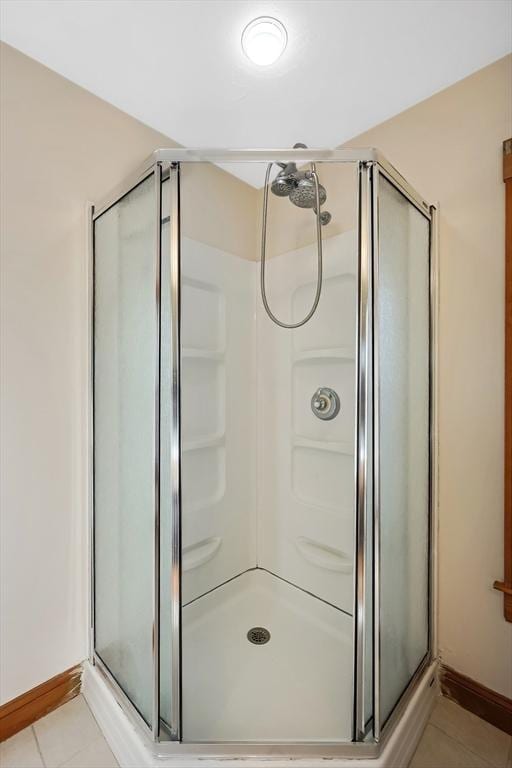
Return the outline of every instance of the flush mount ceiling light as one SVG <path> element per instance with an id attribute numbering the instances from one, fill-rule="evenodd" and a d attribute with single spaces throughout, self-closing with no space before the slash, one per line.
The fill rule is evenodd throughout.
<path id="1" fill-rule="evenodd" d="M 287 42 L 287 33 L 285 28 L 281 22 L 274 18 L 270 17 L 259 17 L 250 22 L 243 31 L 241 41 L 243 50 L 247 57 L 254 63 L 261 66 L 266 66 L 274 63 L 279 58 L 286 48 Z"/>

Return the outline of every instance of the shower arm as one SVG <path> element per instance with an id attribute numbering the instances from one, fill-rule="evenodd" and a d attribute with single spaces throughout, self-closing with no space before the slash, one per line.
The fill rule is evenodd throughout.
<path id="1" fill-rule="evenodd" d="M 318 306 L 322 288 L 322 236 L 321 227 L 319 182 L 315 163 L 311 163 L 311 175 L 315 182 L 316 211 L 317 253 L 317 283 L 315 297 L 310 310 L 302 320 L 296 323 L 285 323 L 278 319 L 272 311 L 267 300 L 265 281 L 266 253 L 266 244 L 267 222 L 269 178 L 273 162 L 268 164 L 265 177 L 262 224 L 260 272 L 260 281 L 262 301 L 267 314 L 272 321 L 279 326 L 286 329 L 296 329 L 306 324 L 313 316 Z M 282 168 L 287 166 L 280 163 L 275 163 Z"/>
<path id="2" fill-rule="evenodd" d="M 294 144 L 293 149 L 308 149 L 307 145 L 303 143 L 299 142 L 298 142 Z M 287 163 L 280 162 L 276 162 L 274 163 L 282 169 L 286 169 L 288 165 Z"/>

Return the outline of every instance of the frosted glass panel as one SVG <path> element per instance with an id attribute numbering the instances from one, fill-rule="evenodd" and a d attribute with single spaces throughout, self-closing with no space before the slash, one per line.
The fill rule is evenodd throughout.
<path id="1" fill-rule="evenodd" d="M 145 719 L 150 724 L 152 694 L 153 566 L 156 338 L 155 294 L 156 278 L 154 180 L 151 176 L 100 217 L 95 224 L 94 326 L 95 546 L 95 642 L 96 652 Z"/>
<path id="2" fill-rule="evenodd" d="M 382 177 L 380 181 L 379 216 L 378 340 L 380 367 L 380 483 L 381 551 L 380 585 L 381 589 L 381 721 L 385 721 L 428 650 L 429 444 L 429 222 L 413 205 Z"/>

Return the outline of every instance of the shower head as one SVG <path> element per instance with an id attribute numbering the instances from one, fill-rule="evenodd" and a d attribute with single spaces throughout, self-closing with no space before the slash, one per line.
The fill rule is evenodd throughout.
<path id="1" fill-rule="evenodd" d="M 289 196 L 296 183 L 297 168 L 295 163 L 289 163 L 284 166 L 272 183 L 271 188 L 272 191 L 276 196 L 283 197 Z"/>
<path id="2" fill-rule="evenodd" d="M 280 163 L 281 169 L 271 184 L 271 190 L 273 194 L 279 197 L 289 197 L 290 201 L 296 206 L 300 208 L 313 208 L 315 213 L 317 213 L 316 206 L 316 184 L 314 174 L 310 171 L 299 171 L 295 162 L 286 164 Z M 327 198 L 327 194 L 325 188 L 318 182 L 318 193 L 320 205 L 324 204 Z M 326 211 L 320 213 L 320 218 L 321 224 L 325 225 L 329 223 L 331 219 L 331 214 Z M 308 148 L 303 144 L 296 144 L 293 148 Z"/>
<path id="3" fill-rule="evenodd" d="M 310 171 L 305 172 L 297 172 L 295 175 L 295 183 L 293 188 L 289 194 L 290 201 L 295 205 L 301 208 L 314 208 L 316 204 L 316 183 Z M 318 189 L 320 205 L 325 203 L 327 196 L 325 188 L 319 183 Z"/>

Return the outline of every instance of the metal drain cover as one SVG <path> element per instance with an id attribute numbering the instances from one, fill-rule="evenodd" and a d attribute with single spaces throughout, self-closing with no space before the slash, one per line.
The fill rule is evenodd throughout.
<path id="1" fill-rule="evenodd" d="M 247 639 L 252 643 L 257 645 L 261 645 L 266 644 L 270 640 L 271 636 L 270 632 L 266 628 L 262 627 L 252 627 L 247 633 Z"/>

